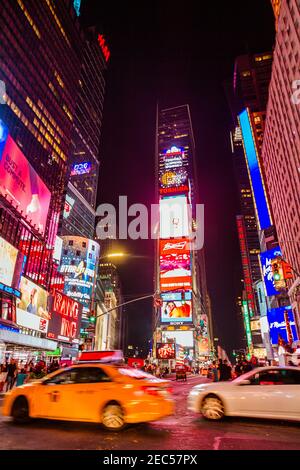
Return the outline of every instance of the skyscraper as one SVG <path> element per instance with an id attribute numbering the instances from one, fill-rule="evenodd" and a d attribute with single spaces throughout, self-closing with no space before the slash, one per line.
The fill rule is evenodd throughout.
<path id="1" fill-rule="evenodd" d="M 161 294 L 162 306 L 155 308 L 154 321 L 154 346 L 159 343 L 172 342 L 176 344 L 177 352 L 177 360 L 183 355 L 186 361 L 195 361 L 209 356 L 211 348 L 208 316 L 210 309 L 207 292 L 204 257 L 204 250 L 196 250 L 190 242 L 193 227 L 196 223 L 196 205 L 199 201 L 196 173 L 195 156 L 195 145 L 189 106 L 184 105 L 172 108 L 160 110 L 157 115 L 156 158 L 156 196 L 160 209 L 160 227 L 159 238 L 156 248 L 156 267 L 155 290 Z"/>
<path id="2" fill-rule="evenodd" d="M 300 160 L 299 152 L 300 140 L 300 115 L 299 82 L 300 18 L 300 4 L 295 0 L 288 1 L 282 0 L 281 5 L 276 11 L 278 23 L 274 53 L 274 61 L 270 86 L 262 157 L 278 238 L 284 259 L 293 267 L 293 279 L 289 281 L 291 299 L 298 326 L 300 326 L 300 279 L 296 272 L 300 272 Z"/>

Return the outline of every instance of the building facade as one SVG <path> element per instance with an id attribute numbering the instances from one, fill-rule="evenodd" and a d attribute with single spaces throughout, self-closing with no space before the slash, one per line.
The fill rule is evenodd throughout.
<path id="1" fill-rule="evenodd" d="M 162 303 L 155 308 L 153 320 L 153 353 L 160 360 L 159 352 L 162 344 L 172 343 L 176 350 L 176 356 L 172 359 L 190 362 L 204 360 L 210 356 L 212 346 L 210 340 L 209 323 L 210 306 L 207 293 L 204 253 L 203 249 L 195 249 L 191 242 L 193 229 L 196 223 L 196 205 L 199 201 L 196 173 L 195 156 L 195 145 L 189 106 L 185 105 L 157 111 L 156 160 L 156 200 L 160 208 L 159 238 L 156 245 L 155 268 L 155 291 L 160 294 Z"/>
<path id="2" fill-rule="evenodd" d="M 269 99 L 267 109 L 267 115 L 262 153 L 262 157 L 278 238 L 283 257 L 292 267 L 292 279 L 288 281 L 290 298 L 299 329 L 300 323 L 300 218 L 300 158 L 299 154 L 300 138 L 300 116 L 299 81 L 300 19 L 300 4 L 295 0 L 288 1 L 284 0 L 280 2 L 272 2 L 278 4 L 276 10 L 277 28 L 272 75 L 269 91 Z"/>

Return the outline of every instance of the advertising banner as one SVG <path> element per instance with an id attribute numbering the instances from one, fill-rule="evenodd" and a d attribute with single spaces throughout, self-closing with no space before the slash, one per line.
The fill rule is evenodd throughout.
<path id="1" fill-rule="evenodd" d="M 10 287 L 13 285 L 13 280 L 18 253 L 18 250 L 1 237 L 0 238 L 0 282 Z"/>
<path id="2" fill-rule="evenodd" d="M 30 280 L 22 276 L 21 279 L 19 288 L 21 292 L 22 297 L 17 306 L 21 310 L 36 315 L 49 321 L 50 316 L 48 308 L 48 295 L 49 295 L 47 291 Z"/>
<path id="3" fill-rule="evenodd" d="M 77 163 L 72 165 L 71 173 L 70 176 L 76 176 L 85 174 L 89 174 L 91 171 L 92 166 L 91 162 L 83 162 L 81 163 Z"/>
<path id="4" fill-rule="evenodd" d="M 186 193 L 189 191 L 188 178 L 188 157 L 183 150 L 174 146 L 160 155 L 159 163 L 159 172 L 160 194 L 167 194 Z"/>
<path id="5" fill-rule="evenodd" d="M 47 336 L 48 338 L 70 343 L 79 338 L 80 332 L 80 325 L 82 313 L 82 304 L 68 297 L 60 292 L 55 292 L 54 296 L 50 300 L 50 316 Z"/>
<path id="6" fill-rule="evenodd" d="M 192 301 L 170 301 L 168 302 L 163 302 L 163 305 L 161 309 L 161 323 L 192 323 Z"/>
<path id="7" fill-rule="evenodd" d="M 276 289 L 272 267 L 272 260 L 279 256 L 282 256 L 282 254 L 279 246 L 267 251 L 260 254 L 261 268 L 266 291 L 266 295 L 269 296 L 277 295 L 281 293 L 281 291 Z"/>
<path id="8" fill-rule="evenodd" d="M 51 193 L 45 184 L 30 164 L 14 140 L 8 135 L 5 146 L 1 155 L 0 153 L 0 191 L 1 195 L 7 198 L 7 199 L 28 222 L 28 223 L 42 234 L 44 234 L 45 230 L 49 207 L 51 197 Z"/>
<path id="9" fill-rule="evenodd" d="M 188 237 L 191 232 L 190 228 L 191 214 L 191 210 L 190 206 L 187 201 L 187 197 L 183 195 L 179 196 L 160 198 L 160 238 L 164 239 Z"/>
<path id="10" fill-rule="evenodd" d="M 190 289 L 192 281 L 191 276 L 191 256 L 189 246 L 189 242 L 186 240 L 167 240 L 165 241 L 160 241 L 160 274 L 161 290 L 170 290 L 178 288 Z"/>
<path id="11" fill-rule="evenodd" d="M 61 265 L 59 270 L 65 277 L 64 293 L 69 297 L 83 304 L 83 314 L 87 313 L 90 309 L 93 291 L 96 280 L 96 275 L 98 264 L 100 249 L 99 245 L 93 240 L 88 239 L 84 237 L 62 236 L 63 242 L 63 252 Z"/>
<path id="12" fill-rule="evenodd" d="M 293 312 L 291 306 L 286 307 L 280 307 L 272 309 L 269 309 L 267 315 L 270 329 L 270 333 L 271 341 L 273 345 L 277 345 L 280 338 L 284 340 L 287 344 L 289 341 L 289 336 L 288 332 L 291 331 L 293 341 L 298 341 L 298 336 Z"/>
<path id="13" fill-rule="evenodd" d="M 176 357 L 176 347 L 175 343 L 157 343 L 156 356 L 159 359 L 175 359 Z"/>

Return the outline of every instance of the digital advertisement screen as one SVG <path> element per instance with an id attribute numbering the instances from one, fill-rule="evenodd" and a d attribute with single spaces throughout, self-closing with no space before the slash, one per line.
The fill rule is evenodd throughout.
<path id="1" fill-rule="evenodd" d="M 168 340 L 173 341 L 178 345 L 182 346 L 184 348 L 193 348 L 194 344 L 193 333 L 193 331 L 180 331 L 176 330 L 178 331 L 164 331 L 162 332 L 162 336 L 163 342 L 168 342 Z"/>
<path id="2" fill-rule="evenodd" d="M 80 325 L 82 314 L 82 304 L 68 297 L 60 292 L 55 292 L 54 296 L 51 297 L 49 311 L 50 309 L 50 316 L 47 336 L 48 338 L 70 343 L 75 339 L 78 339 L 80 334 Z"/>
<path id="3" fill-rule="evenodd" d="M 64 294 L 83 304 L 84 308 L 82 312 L 86 313 L 90 310 L 90 306 L 94 285 L 96 281 L 96 275 L 98 264 L 100 249 L 99 244 L 94 241 L 84 237 L 62 236 L 63 244 L 63 252 L 61 264 L 59 270 L 65 277 Z"/>
<path id="4" fill-rule="evenodd" d="M 156 354 L 157 358 L 160 359 L 175 359 L 176 357 L 176 347 L 175 343 L 157 343 Z"/>
<path id="5" fill-rule="evenodd" d="M 280 337 L 288 344 L 288 328 L 290 328 L 292 333 L 293 341 L 298 341 L 298 336 L 295 321 L 294 315 L 291 306 L 287 307 L 281 307 L 273 309 L 269 309 L 267 315 L 269 324 L 271 341 L 273 345 L 277 345 Z"/>
<path id="6" fill-rule="evenodd" d="M 266 229 L 272 225 L 272 223 L 269 210 L 261 172 L 259 164 L 259 161 L 254 138 L 253 131 L 249 114 L 248 109 L 246 109 L 241 113 L 239 115 L 239 120 L 241 129 L 249 174 L 258 218 L 260 230 Z"/>
<path id="7" fill-rule="evenodd" d="M 28 222 L 31 226 L 36 228 L 43 235 L 45 230 L 49 207 L 51 197 L 51 193 L 45 184 L 35 171 L 10 135 L 8 135 L 2 154 L 0 154 L 0 192 L 18 211 Z"/>
<path id="8" fill-rule="evenodd" d="M 160 276 L 161 290 L 171 290 L 174 288 L 191 288 L 191 254 L 188 241 L 184 240 L 179 241 L 169 240 L 167 241 L 160 241 Z"/>
<path id="9" fill-rule="evenodd" d="M 77 163 L 72 165 L 71 172 L 70 176 L 76 176 L 85 174 L 89 174 L 91 172 L 92 166 L 91 162 L 83 162 L 81 163 Z"/>
<path id="10" fill-rule="evenodd" d="M 190 228 L 191 214 L 191 210 L 190 206 L 187 202 L 187 197 L 183 195 L 182 196 L 166 197 L 160 199 L 160 238 L 164 239 L 188 237 L 191 232 Z"/>
<path id="11" fill-rule="evenodd" d="M 47 291 L 30 280 L 22 276 L 21 279 L 19 288 L 21 292 L 22 296 L 21 300 L 17 302 L 17 307 L 21 310 L 38 316 L 47 320 L 49 320 L 50 316 L 48 308 L 48 293 Z"/>
<path id="12" fill-rule="evenodd" d="M 192 300 L 192 291 L 188 290 L 187 291 L 181 292 L 163 292 L 161 293 L 161 297 L 163 301 L 171 301 Z"/>
<path id="13" fill-rule="evenodd" d="M 13 280 L 18 254 L 18 250 L 1 237 L 0 238 L 0 282 L 10 287 L 13 285 Z"/>
<path id="14" fill-rule="evenodd" d="M 163 302 L 161 309 L 161 323 L 188 323 L 192 322 L 192 301 L 169 301 L 167 302 Z"/>
<path id="15" fill-rule="evenodd" d="M 272 249 L 262 253 L 260 253 L 261 268 L 267 296 L 271 296 L 280 294 L 282 292 L 279 290 L 277 290 L 274 279 L 272 268 L 272 260 L 279 256 L 283 256 L 279 246 Z"/>

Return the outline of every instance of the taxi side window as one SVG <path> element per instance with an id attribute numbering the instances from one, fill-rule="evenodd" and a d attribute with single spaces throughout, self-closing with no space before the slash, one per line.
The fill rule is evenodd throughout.
<path id="1" fill-rule="evenodd" d="M 82 383 L 80 384 L 87 383 L 111 382 L 111 378 L 100 368 L 96 367 L 86 367 L 82 368 L 78 368 L 77 370 L 76 383 Z"/>
<path id="2" fill-rule="evenodd" d="M 282 380 L 284 385 L 300 385 L 300 373 L 298 370 L 284 369 L 282 371 L 281 369 L 281 374 Z"/>
<path id="3" fill-rule="evenodd" d="M 280 371 L 276 370 L 267 370 L 269 371 L 264 371 L 259 373 L 259 385 L 281 385 L 284 383 L 283 382 Z"/>
<path id="4" fill-rule="evenodd" d="M 76 377 L 76 371 L 74 370 L 68 370 L 70 371 L 65 371 L 46 381 L 46 384 L 53 384 L 60 385 L 71 384 L 75 383 Z"/>

